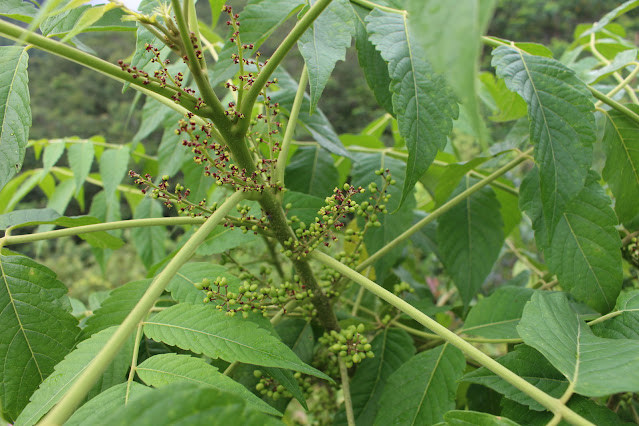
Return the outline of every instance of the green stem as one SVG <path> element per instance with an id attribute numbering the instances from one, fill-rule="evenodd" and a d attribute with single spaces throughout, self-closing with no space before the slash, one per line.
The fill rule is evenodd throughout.
<path id="1" fill-rule="evenodd" d="M 592 326 L 606 321 L 617 316 L 618 316 L 627 311 L 628 310 L 621 310 L 617 311 L 614 311 L 595 319 L 588 322 L 586 323 L 590 326 Z M 636 309 L 633 311 L 637 311 Z"/>
<path id="2" fill-rule="evenodd" d="M 306 87 L 308 83 L 308 71 L 305 63 L 301 74 L 295 98 L 290 113 L 289 118 L 283 139 L 280 152 L 277 159 L 276 166 L 276 177 L 275 182 L 283 186 L 285 182 L 285 168 L 288 156 L 290 145 L 294 135 L 298 117 L 304 98 L 306 91 Z"/>
<path id="3" fill-rule="evenodd" d="M 633 62 L 635 68 L 630 72 L 626 78 L 621 81 L 618 85 L 607 93 L 605 96 L 612 97 L 627 86 L 636 77 L 639 72 L 639 63 Z M 599 107 L 601 102 L 603 101 L 599 101 L 594 107 Z M 632 90 L 632 88 L 629 89 Z"/>
<path id="4" fill-rule="evenodd" d="M 559 413 L 570 423 L 578 425 L 591 425 L 593 424 L 564 405 L 557 399 L 550 396 L 494 360 L 454 333 L 408 303 L 357 272 L 318 250 L 311 252 L 310 257 L 331 268 L 367 289 L 377 296 L 389 303 L 411 317 L 446 341 L 458 348 L 468 356 L 481 364 L 555 414 Z"/>
<path id="5" fill-rule="evenodd" d="M 523 343 L 523 339 L 519 338 L 505 339 L 493 338 L 471 337 L 461 337 L 468 342 L 479 343 L 502 344 L 512 344 Z M 439 335 L 431 333 L 424 332 L 405 325 L 397 321 L 395 321 L 390 324 L 404 330 L 411 334 L 428 339 L 433 339 L 438 340 L 442 339 Z M 457 335 L 461 335 L 465 330 L 463 329 L 456 332 Z"/>
<path id="6" fill-rule="evenodd" d="M 338 361 L 341 379 L 343 396 L 344 396 L 344 402 L 347 419 L 348 426 L 355 426 L 355 420 L 353 411 L 348 372 L 347 368 L 344 361 L 341 357 L 338 357 Z"/>
<path id="7" fill-rule="evenodd" d="M 162 218 L 151 218 L 127 220 L 87 225 L 44 232 L 32 234 L 8 236 L 2 237 L 5 245 L 14 245 L 34 242 L 95 232 L 106 231 L 121 229 L 142 227 L 157 226 L 184 225 L 196 225 L 204 223 L 208 218 L 203 217 L 164 217 Z"/>
<path id="8" fill-rule="evenodd" d="M 402 14 L 406 14 L 406 10 L 396 9 L 378 4 L 368 0 L 349 0 L 353 3 L 357 4 L 370 10 L 372 10 L 376 8 L 380 10 L 392 13 Z"/>
<path id="9" fill-rule="evenodd" d="M 143 327 L 143 323 L 141 321 L 138 325 L 134 343 L 131 365 L 127 382 L 127 385 L 125 397 L 125 406 L 128 402 L 131 384 L 135 376 L 137 367 L 137 363 L 139 351 L 140 342 L 142 334 Z"/>
<path id="10" fill-rule="evenodd" d="M 169 98 L 175 94 L 175 91 L 168 88 L 161 88 L 158 83 L 152 82 L 145 86 L 142 78 L 133 78 L 133 75 L 123 70 L 119 66 L 110 63 L 104 60 L 59 42 L 28 31 L 18 26 L 2 20 L 0 20 L 0 35 L 23 44 L 30 44 L 39 49 L 56 55 L 77 63 L 111 78 L 121 82 L 129 82 L 135 89 L 147 94 L 154 93 L 160 97 Z M 191 96 L 183 96 L 182 103 L 183 107 L 187 110 L 197 114 L 201 114 L 210 111 L 205 108 L 198 110 L 194 108 L 196 103 L 195 99 Z"/>
<path id="11" fill-rule="evenodd" d="M 587 87 L 593 95 L 598 99 L 609 106 L 625 115 L 629 118 L 639 124 L 639 115 L 622 104 L 616 101 L 602 93 L 590 86 Z"/>
<path id="12" fill-rule="evenodd" d="M 173 277 L 177 274 L 178 270 L 189 260 L 199 246 L 230 210 L 247 197 L 246 193 L 239 191 L 231 195 L 218 209 L 189 239 L 154 280 L 148 289 L 103 348 L 65 394 L 57 405 L 42 419 L 42 424 L 62 424 L 68 419 L 112 361 L 138 325 L 148 313 Z"/>
<path id="13" fill-rule="evenodd" d="M 447 202 L 432 212 L 426 217 L 418 222 L 372 255 L 359 265 L 356 270 L 361 271 L 370 266 L 419 230 L 441 216 L 453 207 L 498 178 L 527 159 L 529 154 L 534 150 L 531 148 L 522 153 L 508 163 Z"/>
<path id="14" fill-rule="evenodd" d="M 310 27 L 315 20 L 333 0 L 318 0 L 303 16 L 278 47 L 269 59 L 267 64 L 262 68 L 259 75 L 245 96 L 240 112 L 248 117 L 258 96 L 269 79 L 272 74 L 305 31 Z M 236 133 L 244 135 L 249 125 L 249 120 L 239 120 Z"/>
<path id="15" fill-rule="evenodd" d="M 211 111 L 210 117 L 218 127 L 224 136 L 230 129 L 230 122 L 225 114 L 225 110 L 216 94 L 209 83 L 207 76 L 203 73 L 200 61 L 197 57 L 190 38 L 190 31 L 188 25 L 180 7 L 180 0 L 171 0 L 175 16 L 184 48 L 188 59 L 187 64 L 200 91 L 202 98 Z"/>

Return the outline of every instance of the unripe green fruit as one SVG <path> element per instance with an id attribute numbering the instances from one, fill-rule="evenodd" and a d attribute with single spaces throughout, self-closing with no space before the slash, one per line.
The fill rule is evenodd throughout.
<path id="1" fill-rule="evenodd" d="M 194 283 L 194 287 L 198 290 L 203 290 L 203 287 L 204 289 L 203 283 L 199 282 L 195 282 L 197 283 Z"/>
<path id="2" fill-rule="evenodd" d="M 261 378 L 262 376 L 262 372 L 259 370 L 254 370 L 253 375 L 257 378 Z"/>
<path id="3" fill-rule="evenodd" d="M 359 354 L 355 353 L 352 357 L 352 361 L 355 363 L 359 363 L 361 361 L 360 356 Z"/>
<path id="4" fill-rule="evenodd" d="M 256 390 L 260 391 L 264 389 L 265 385 L 262 383 L 258 383 L 256 386 Z"/>
<path id="5" fill-rule="evenodd" d="M 363 323 L 362 325 L 361 322 L 357 327 L 357 332 L 359 333 L 363 333 L 365 331 L 365 327 Z"/>

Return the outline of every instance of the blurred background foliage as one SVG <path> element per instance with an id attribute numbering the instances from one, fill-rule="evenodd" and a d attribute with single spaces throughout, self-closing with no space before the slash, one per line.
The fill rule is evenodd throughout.
<path id="1" fill-rule="evenodd" d="M 50 139 L 74 136 L 85 138 L 100 135 L 109 144 L 122 144 L 131 142 L 140 124 L 143 101 L 137 98 L 134 90 L 122 91 L 122 85 L 83 67 L 60 58 L 34 49 L 30 50 L 29 73 L 33 125 L 30 131 L 30 139 Z M 511 40 L 538 42 L 550 47 L 557 59 L 572 42 L 575 28 L 579 23 L 592 23 L 619 4 L 618 0 L 500 0 L 487 34 Z M 90 295 L 145 276 L 145 270 L 136 257 L 134 247 L 128 246 L 111 254 L 108 268 L 101 267 L 86 245 L 75 239 L 64 239 L 42 244 L 36 248 L 20 247 L 21 251 L 35 251 L 30 254 L 58 273 L 61 280 L 69 285 L 73 296 L 91 306 Z M 384 113 L 375 100 L 358 65 L 355 51 L 351 48 L 345 62 L 338 63 L 320 101 L 319 105 L 338 133 L 356 133 Z M 135 44 L 135 34 L 131 32 L 114 33 L 85 33 L 78 37 L 82 43 L 101 57 L 113 63 L 132 57 Z M 635 10 L 616 21 L 626 29 L 628 39 L 637 41 L 639 34 L 638 12 Z M 277 31 L 261 49 L 268 56 L 292 26 L 290 22 Z M 36 188 L 23 201 L 21 208 L 44 207 L 46 197 Z M 284 67 L 294 76 L 299 76 L 304 62 L 294 52 L 285 60 Z M 161 131 L 157 131 L 144 141 L 145 153 L 154 154 L 162 136 Z M 204 22 L 210 22 L 209 2 L 200 0 L 197 13 Z M 33 150 L 28 150 L 24 170 L 40 167 Z M 66 213 L 70 215 L 86 214 L 76 202 L 72 201 Z M 92 197 L 100 188 L 90 186 L 85 193 L 87 209 Z M 228 0 L 235 8 L 240 10 L 247 0 Z M 225 34 L 226 28 L 223 23 L 216 28 L 217 34 Z M 474 155 L 471 140 L 467 154 Z M 6 40 L 0 39 L 0 44 L 9 44 Z M 483 63 L 488 64 L 490 59 L 486 57 Z M 494 131 L 499 134 L 499 123 Z"/>

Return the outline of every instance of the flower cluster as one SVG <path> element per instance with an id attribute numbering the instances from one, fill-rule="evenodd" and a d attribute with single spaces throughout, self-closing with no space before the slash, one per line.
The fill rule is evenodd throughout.
<path id="1" fill-rule="evenodd" d="M 637 236 L 631 238 L 629 243 L 624 246 L 622 251 L 624 258 L 628 260 L 632 264 L 639 269 L 639 244 Z"/>

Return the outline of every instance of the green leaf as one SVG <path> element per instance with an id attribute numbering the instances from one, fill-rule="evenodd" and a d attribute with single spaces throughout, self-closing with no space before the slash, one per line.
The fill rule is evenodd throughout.
<path id="1" fill-rule="evenodd" d="M 613 211 L 609 206 L 610 201 L 599 184 L 597 176 L 592 171 L 585 187 L 565 208 L 557 225 L 549 247 L 544 252 L 549 269 L 556 274 L 563 289 L 567 291 L 599 312 L 607 312 L 611 310 L 621 289 L 623 277 L 619 235 L 616 229 L 617 220 Z"/>
<path id="2" fill-rule="evenodd" d="M 597 337 L 573 309 L 563 293 L 536 292 L 524 310 L 522 319 L 517 329 L 524 342 L 541 352 L 574 386 L 575 392 L 585 396 L 602 396 L 620 392 L 635 392 L 639 390 L 639 376 L 635 373 L 639 367 L 639 342 L 632 340 L 608 339 Z"/>
<path id="3" fill-rule="evenodd" d="M 380 400 L 374 425 L 403 424 L 433 424 L 441 421 L 444 414 L 455 407 L 455 395 L 457 387 L 457 380 L 462 376 L 466 363 L 463 353 L 449 344 L 445 345 L 423 352 L 413 357 L 405 363 L 390 376 L 385 387 Z"/>
<path id="4" fill-rule="evenodd" d="M 308 224 L 314 222 L 320 208 L 326 205 L 324 198 L 321 198 L 289 190 L 284 193 L 283 204 L 286 205 L 289 203 L 293 206 L 287 210 L 287 217 L 297 216 L 301 222 Z M 298 222 L 292 224 L 293 227 L 299 226 Z"/>
<path id="5" fill-rule="evenodd" d="M 55 210 L 48 208 L 42 209 L 33 209 L 17 210 L 0 215 L 0 230 L 5 230 L 12 227 L 16 228 L 32 224 L 49 223 L 60 217 L 60 214 Z"/>
<path id="6" fill-rule="evenodd" d="M 311 363 L 314 353 L 315 343 L 313 329 L 310 321 L 294 318 L 286 318 L 280 322 L 275 326 L 275 330 L 282 340 L 304 363 Z"/>
<path id="7" fill-rule="evenodd" d="M 100 158 L 99 168 L 103 183 L 105 196 L 108 201 L 112 200 L 116 192 L 117 187 L 125 176 L 128 170 L 129 154 L 129 147 L 123 145 L 121 149 L 109 149 L 103 152 Z"/>
<path id="8" fill-rule="evenodd" d="M 100 9 L 101 7 L 82 6 L 47 18 L 40 25 L 41 33 L 47 37 L 58 36 L 63 36 L 73 30 L 81 21 L 86 12 L 92 9 Z M 96 21 L 92 22 L 87 26 L 83 25 L 82 32 L 105 31 L 135 31 L 135 23 L 130 21 L 121 21 L 125 13 L 119 9 L 115 9 L 106 12 Z M 91 12 L 87 18 L 91 18 L 96 12 Z"/>
<path id="9" fill-rule="evenodd" d="M 269 367 L 286 368 L 327 379 L 325 374 L 305 364 L 284 344 L 265 330 L 253 323 L 238 317 L 231 317 L 220 311 L 204 305 L 193 305 L 181 303 L 159 313 L 145 323 L 144 332 L 151 339 L 206 355 L 212 358 L 220 358 L 230 362 L 236 361 Z"/>
<path id="10" fill-rule="evenodd" d="M 526 116 L 527 108 L 525 101 L 518 94 L 508 90 L 503 79 L 496 79 L 492 73 L 484 72 L 480 74 L 479 79 L 482 84 L 479 89 L 486 93 L 483 97 L 480 91 L 480 95 L 493 111 L 493 115 L 488 118 L 495 122 L 505 122 L 519 119 Z"/>
<path id="11" fill-rule="evenodd" d="M 409 0 L 405 6 L 410 18 L 408 22 L 410 31 L 426 55 L 434 70 L 447 78 L 447 82 L 454 91 L 467 115 L 474 135 L 485 142 L 486 130 L 478 105 L 476 84 L 481 50 L 481 36 L 485 33 L 496 3 L 496 0 L 464 0 L 452 2 L 437 0 Z"/>
<path id="12" fill-rule="evenodd" d="M 130 282 L 109 292 L 108 296 L 86 321 L 86 325 L 78 337 L 78 341 L 84 340 L 95 334 L 112 326 L 121 324 L 144 294 L 153 280 L 149 279 Z"/>
<path id="13" fill-rule="evenodd" d="M 610 110 L 605 115 L 605 127 L 603 141 L 606 154 L 606 164 L 602 172 L 603 178 L 607 181 L 615 199 L 615 211 L 620 222 L 625 223 L 631 221 L 639 212 L 639 207 L 637 201 L 639 197 L 639 137 L 637 137 L 639 130 L 637 123 L 615 110 Z M 639 112 L 639 105 L 627 105 L 633 112 Z"/>
<path id="14" fill-rule="evenodd" d="M 437 237 L 441 260 L 454 282 L 466 307 L 481 287 L 498 257 L 504 241 L 503 226 L 499 204 L 492 189 L 486 186 L 453 207 L 439 218 L 437 230 Z M 452 194 L 451 198 L 461 193 L 476 182 L 467 176 Z"/>
<path id="15" fill-rule="evenodd" d="M 501 46 L 494 50 L 492 64 L 496 67 L 498 76 L 504 79 L 508 88 L 522 96 L 528 106 L 528 114 L 530 122 L 530 140 L 535 146 L 535 160 L 539 167 L 541 203 L 550 238 L 566 206 L 583 188 L 592 160 L 592 144 L 595 139 L 594 105 L 590 93 L 585 84 L 575 77 L 575 73 L 554 59 L 530 55 L 508 46 Z"/>
<path id="16" fill-rule="evenodd" d="M 43 165 L 44 173 L 48 173 L 50 169 L 54 166 L 60 158 L 64 152 L 65 148 L 65 143 L 49 143 L 44 149 L 43 161 Z"/>
<path id="17" fill-rule="evenodd" d="M 65 422 L 65 426 L 80 426 L 94 424 L 101 424 L 106 417 L 117 411 L 122 410 L 125 406 L 128 398 L 129 403 L 134 399 L 152 392 L 152 389 L 136 382 L 118 384 L 104 391 L 84 404 Z"/>
<path id="18" fill-rule="evenodd" d="M 124 408 L 116 411 L 102 420 L 103 424 L 114 425 L 159 426 L 180 424 L 186 421 L 191 424 L 197 425 L 214 424 L 238 424 L 252 426 L 260 426 L 281 425 L 281 422 L 263 413 L 257 411 L 251 406 L 238 399 L 236 395 L 219 391 L 208 386 L 184 382 L 162 388 L 141 396 L 132 401 Z"/>
<path id="19" fill-rule="evenodd" d="M 314 139 L 325 149 L 334 154 L 350 158 L 351 154 L 343 146 L 337 134 L 325 115 L 320 109 L 316 109 L 313 114 L 309 114 L 310 108 L 310 96 L 305 94 L 298 117 L 298 128 L 302 128 L 309 132 Z M 272 102 L 278 102 L 283 110 L 290 112 L 294 101 L 298 85 L 297 81 L 290 76 L 287 72 L 280 67 L 272 75 L 279 80 L 277 84 L 280 90 L 271 94 Z"/>
<path id="20" fill-rule="evenodd" d="M 15 419 L 23 408 L 27 405 L 28 399 L 42 381 L 53 372 L 54 366 L 65 357 L 75 344 L 75 338 L 79 331 L 76 320 L 71 314 L 71 308 L 67 295 L 67 287 L 57 279 L 54 272 L 26 257 L 18 256 L 0 256 L 0 271 L 2 283 L 0 290 L 0 394 L 3 413 L 10 419 Z"/>
<path id="21" fill-rule="evenodd" d="M 452 410 L 443 415 L 446 425 L 457 426 L 473 425 L 480 426 L 516 426 L 519 424 L 505 417 L 500 417 L 487 413 L 472 411 Z"/>
<path id="22" fill-rule="evenodd" d="M 477 157 L 469 161 L 462 163 L 448 163 L 439 177 L 435 191 L 434 198 L 438 206 L 440 206 L 446 202 L 460 183 L 462 179 L 467 173 L 490 159 L 489 157 Z"/>
<path id="23" fill-rule="evenodd" d="M 498 362 L 541 390 L 551 396 L 558 398 L 564 393 L 568 386 L 568 382 L 563 375 L 552 366 L 537 350 L 525 345 L 518 345 L 515 350 L 497 359 Z M 533 399 L 504 380 L 485 367 L 482 367 L 465 375 L 461 381 L 479 384 L 495 390 L 509 399 L 527 406 L 534 411 L 542 411 L 546 409 Z"/>
<path id="24" fill-rule="evenodd" d="M 289 190 L 322 198 L 330 196 L 338 185 L 338 173 L 333 164 L 333 159 L 330 153 L 322 148 L 318 145 L 314 146 L 304 146 L 297 149 L 291 158 L 289 163 L 286 168 L 286 172 L 285 176 L 286 186 Z"/>
<path id="25" fill-rule="evenodd" d="M 389 74 L 392 80 L 391 87 L 393 110 L 397 118 L 401 136 L 405 138 L 409 154 L 402 196 L 401 205 L 408 196 L 410 191 L 435 158 L 438 150 L 446 146 L 448 136 L 452 129 L 452 120 L 458 117 L 458 108 L 455 97 L 447 85 L 444 77 L 434 73 L 429 64 L 421 58 L 425 57 L 421 51 L 415 50 L 417 45 L 408 32 L 408 23 L 404 15 L 374 9 L 366 18 L 369 39 L 380 52 L 382 57 L 388 64 Z"/>
<path id="26" fill-rule="evenodd" d="M 76 196 L 82 188 L 84 183 L 90 172 L 93 162 L 95 153 L 93 144 L 90 140 L 84 141 L 86 142 L 75 144 L 70 144 L 67 150 L 67 156 L 70 167 L 73 172 L 74 178 L 76 185 Z"/>
<path id="27" fill-rule="evenodd" d="M 404 330 L 385 328 L 373 340 L 371 344 L 375 358 L 366 359 L 359 365 L 350 383 L 350 387 L 354 417 L 357 425 L 372 425 L 377 414 L 382 394 L 389 377 L 415 354 L 415 347 L 412 339 Z M 335 425 L 343 425 L 347 423 L 345 412 L 342 408 L 337 414 L 335 420 Z"/>
<path id="28" fill-rule="evenodd" d="M 0 74 L 0 190 L 21 169 L 25 153 L 31 121 L 30 99 L 28 87 L 28 77 L 27 70 L 28 56 L 26 48 L 13 46 L 0 47 L 0 60 L 3 64 Z"/>
<path id="29" fill-rule="evenodd" d="M 601 323 L 595 324 L 591 327 L 596 336 L 615 339 L 630 339 L 639 340 L 639 290 L 634 290 L 628 292 L 622 293 L 618 298 L 613 312 L 615 316 Z"/>
<path id="30" fill-rule="evenodd" d="M 37 9 L 35 8 L 34 4 L 28 1 L 18 0 L 4 0 L 0 8 L 0 16 L 5 16 L 9 18 L 21 21 L 26 23 L 30 23 L 33 19 L 37 13 Z"/>
<path id="31" fill-rule="evenodd" d="M 231 249 L 255 242 L 259 238 L 252 232 L 243 233 L 239 228 L 233 228 L 222 226 L 217 226 L 209 235 L 206 239 L 197 249 L 196 253 L 199 255 L 210 256 L 208 255 L 223 253 Z"/>
<path id="32" fill-rule="evenodd" d="M 158 176 L 168 175 L 173 176 L 177 173 L 184 164 L 192 158 L 192 151 L 181 144 L 182 138 L 174 132 L 175 123 L 168 125 L 166 122 L 163 134 L 158 150 Z"/>
<path id="33" fill-rule="evenodd" d="M 47 378 L 30 398 L 30 402 L 22 412 L 16 421 L 15 426 L 28 426 L 33 425 L 59 401 L 80 375 L 94 359 L 98 352 L 102 350 L 115 331 L 117 327 L 111 327 L 78 344 L 76 348 L 55 366 L 55 371 Z M 131 360 L 132 344 L 128 344 L 120 352 L 115 361 L 115 369 L 111 366 L 103 376 L 102 382 L 98 384 L 94 391 L 106 389 L 126 379 L 125 374 Z M 108 377 L 114 374 L 118 369 L 121 376 L 118 381 Z"/>
<path id="34" fill-rule="evenodd" d="M 61 42 L 67 42 L 77 35 L 85 31 L 103 17 L 108 12 L 118 6 L 112 3 L 108 3 L 103 5 L 89 8 L 83 11 L 83 12 L 74 24 L 73 28 L 61 39 Z"/>
<path id="35" fill-rule="evenodd" d="M 416 205 L 415 199 L 412 192 L 400 208 L 402 189 L 404 182 L 403 178 L 406 166 L 403 161 L 388 156 L 384 153 L 375 154 L 361 153 L 355 153 L 352 171 L 352 185 L 356 187 L 360 186 L 366 189 L 371 182 L 375 182 L 380 191 L 386 183 L 385 178 L 374 173 L 381 169 L 389 169 L 392 176 L 396 181 L 396 185 L 390 185 L 386 192 L 392 196 L 386 204 L 389 214 L 378 214 L 378 219 L 382 226 L 372 227 L 365 233 L 364 242 L 369 254 L 375 253 L 404 231 L 410 227 L 413 219 L 413 209 Z M 376 275 L 379 283 L 383 283 L 385 277 L 401 255 L 405 241 L 389 252 L 374 264 Z M 368 198 L 370 193 L 366 193 L 356 199 L 359 203 Z"/>
<path id="36" fill-rule="evenodd" d="M 594 24 L 593 24 L 592 28 L 582 33 L 580 37 L 584 37 L 589 35 L 600 31 L 613 20 L 622 15 L 630 11 L 639 6 L 639 0 L 628 0 L 609 12 L 600 19 Z"/>
<path id="37" fill-rule="evenodd" d="M 226 277 L 229 286 L 228 290 L 237 293 L 241 282 L 237 277 L 228 272 L 225 267 L 207 262 L 191 262 L 183 266 L 169 283 L 166 290 L 170 292 L 173 299 L 179 302 L 197 305 L 202 303 L 205 293 L 195 288 L 194 284 L 201 281 L 205 278 L 209 278 L 212 282 L 218 277 Z"/>
<path id="38" fill-rule="evenodd" d="M 388 68 L 380 54 L 369 40 L 369 35 L 366 29 L 366 25 L 365 18 L 371 11 L 355 4 L 351 4 L 355 12 L 355 19 L 356 29 L 355 38 L 359 64 L 363 71 L 367 82 L 373 93 L 379 105 L 383 107 L 388 113 L 393 114 L 392 96 L 390 90 L 391 79 L 388 72 Z"/>
<path id="39" fill-rule="evenodd" d="M 520 320 L 525 305 L 531 298 L 534 290 L 528 288 L 505 286 L 497 289 L 491 296 L 479 300 L 477 304 L 473 306 L 468 314 L 462 330 L 464 334 L 488 338 L 501 339 L 506 339 L 519 338 L 516 327 Z"/>
<path id="40" fill-rule="evenodd" d="M 164 226 L 151 226 L 149 227 L 141 227 L 133 229 L 131 235 L 138 255 L 147 269 L 153 265 L 161 261 L 166 255 L 165 241 L 169 240 L 169 234 Z M 158 218 L 163 217 L 164 209 L 161 203 L 149 197 L 145 197 L 135 210 L 134 219 L 151 218 Z"/>
<path id="41" fill-rule="evenodd" d="M 310 86 L 310 114 L 314 112 L 320 97 L 328 81 L 337 61 L 345 60 L 346 49 L 350 47 L 352 32 L 354 24 L 350 6 L 348 0 L 334 0 L 328 6 L 302 35 L 298 42 L 298 48 L 307 66 Z M 309 6 L 313 6 L 318 0 L 308 0 Z"/>
<path id="42" fill-rule="evenodd" d="M 203 359 L 186 355 L 168 354 L 160 354 L 147 359 L 136 368 L 136 372 L 142 381 L 152 387 L 159 388 L 179 382 L 189 382 L 202 385 L 209 386 L 223 392 L 235 395 L 255 409 L 272 415 L 281 416 L 279 412 L 260 399 L 243 386 L 230 378 L 220 373 L 217 368 L 209 364 Z"/>

